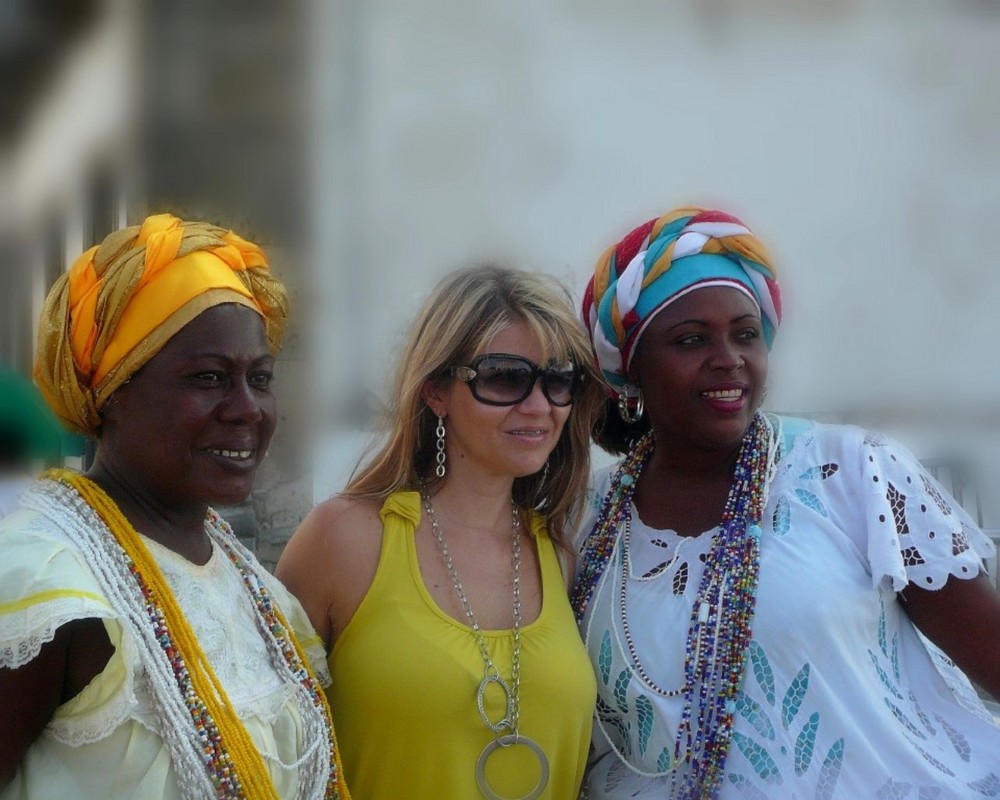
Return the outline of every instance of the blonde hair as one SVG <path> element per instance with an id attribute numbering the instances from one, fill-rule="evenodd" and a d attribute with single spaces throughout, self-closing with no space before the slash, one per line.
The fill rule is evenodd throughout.
<path id="1" fill-rule="evenodd" d="M 520 508 L 537 510 L 546 517 L 551 537 L 564 546 L 566 531 L 576 522 L 588 480 L 590 465 L 590 429 L 605 392 L 594 365 L 586 332 L 574 311 L 568 292 L 552 277 L 489 265 L 470 268 L 449 275 L 438 284 L 420 309 L 400 358 L 387 411 L 388 433 L 384 442 L 347 485 L 344 495 L 352 498 L 382 500 L 395 491 L 432 487 L 439 480 L 434 473 L 436 417 L 420 394 L 427 381 L 450 380 L 446 368 L 470 362 L 504 328 L 519 321 L 525 323 L 542 345 L 544 360 L 569 357 L 581 372 L 582 384 L 558 442 L 550 457 L 550 469 L 514 480 L 513 498 Z"/>

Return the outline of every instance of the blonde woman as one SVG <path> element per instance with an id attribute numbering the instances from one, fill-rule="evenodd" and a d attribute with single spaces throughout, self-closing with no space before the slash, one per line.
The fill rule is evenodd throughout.
<path id="1" fill-rule="evenodd" d="M 589 430 L 603 393 L 590 365 L 589 344 L 567 297 L 553 281 L 527 273 L 487 267 L 458 272 L 441 282 L 421 309 L 400 359 L 387 440 L 340 495 L 317 506 L 292 538 L 278 567 L 278 575 L 301 601 L 328 647 L 336 723 L 344 741 L 343 758 L 354 794 L 365 799 L 576 798 L 582 778 L 595 698 L 595 680 L 575 628 L 560 565 L 589 469 Z"/>

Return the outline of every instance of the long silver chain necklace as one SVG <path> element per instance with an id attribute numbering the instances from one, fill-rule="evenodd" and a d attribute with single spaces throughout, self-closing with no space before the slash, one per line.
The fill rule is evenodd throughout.
<path id="1" fill-rule="evenodd" d="M 477 691 L 477 706 L 480 717 L 487 728 L 493 732 L 494 738 L 483 749 L 476 763 L 476 781 L 481 794 L 489 800 L 535 800 L 541 795 L 549 779 L 549 765 L 546 755 L 538 743 L 519 732 L 520 698 L 520 661 L 521 649 L 520 636 L 521 614 L 520 579 L 521 554 L 520 517 L 516 507 L 512 505 L 513 641 L 511 675 L 510 683 L 504 680 L 492 659 L 481 629 L 458 575 L 428 494 L 422 493 L 422 499 L 434 537 L 459 601 L 467 617 L 484 664 L 484 674 Z M 534 753 L 539 763 L 540 773 L 537 786 L 521 798 L 506 798 L 496 793 L 488 782 L 485 769 L 490 755 L 499 748 L 523 745 Z M 493 721 L 485 709 L 484 699 L 486 690 L 492 684 L 497 685 L 503 692 L 506 700 L 504 717 L 498 721 Z"/>

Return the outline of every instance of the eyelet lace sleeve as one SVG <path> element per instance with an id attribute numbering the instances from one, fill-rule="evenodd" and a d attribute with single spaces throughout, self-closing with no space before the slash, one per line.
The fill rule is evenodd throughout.
<path id="1" fill-rule="evenodd" d="M 0 528 L 0 548 L 4 556 L 0 560 L 0 668 L 17 669 L 35 659 L 43 646 L 54 638 L 56 630 L 70 621 L 91 618 L 109 619 L 115 615 L 78 552 L 49 534 L 45 519 L 29 512 L 18 512 L 4 520 Z"/>
<path id="2" fill-rule="evenodd" d="M 951 575 L 961 579 L 972 579 L 983 569 L 983 559 L 992 556 L 995 548 L 963 509 L 908 451 L 892 440 L 875 434 L 866 433 L 861 443 L 862 477 L 867 489 L 864 511 L 868 532 L 868 553 L 874 586 L 899 592 L 909 583 L 928 589 L 940 589 Z"/>

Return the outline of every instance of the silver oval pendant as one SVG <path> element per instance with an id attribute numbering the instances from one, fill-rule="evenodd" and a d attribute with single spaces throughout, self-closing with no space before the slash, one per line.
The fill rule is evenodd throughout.
<path id="1" fill-rule="evenodd" d="M 497 674 L 489 673 L 481 680 L 477 693 L 477 703 L 480 716 L 484 724 L 494 733 L 501 733 L 511 729 L 512 703 L 511 691 L 506 681 Z M 489 717 L 484 707 L 485 693 L 488 686 L 493 683 L 498 684 L 504 694 L 506 706 L 504 717 L 498 722 L 494 723 Z"/>
<path id="2" fill-rule="evenodd" d="M 509 734 L 500 737 L 488 743 L 481 752 L 476 765 L 476 781 L 481 794 L 489 800 L 537 800 L 546 787 L 549 777 L 549 766 L 547 758 L 541 748 L 534 740 L 522 735 Z M 539 763 L 540 773 L 537 785 L 526 795 L 520 798 L 506 798 L 496 793 L 489 784 L 485 771 L 486 763 L 493 752 L 497 749 L 502 747 L 506 748 L 516 745 L 523 745 L 529 748 L 535 755 Z"/>

